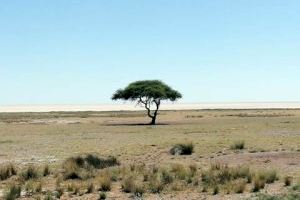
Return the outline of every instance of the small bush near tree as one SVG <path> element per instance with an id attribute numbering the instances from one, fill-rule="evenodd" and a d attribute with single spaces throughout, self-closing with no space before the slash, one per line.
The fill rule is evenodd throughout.
<path id="1" fill-rule="evenodd" d="M 230 148 L 234 150 L 241 150 L 245 148 L 245 141 L 241 140 L 237 141 L 235 141 L 231 146 Z"/>
<path id="2" fill-rule="evenodd" d="M 177 144 L 172 147 L 170 151 L 171 154 L 174 155 L 190 155 L 192 154 L 194 149 L 194 145 L 192 143 L 188 143 L 186 144 Z"/>

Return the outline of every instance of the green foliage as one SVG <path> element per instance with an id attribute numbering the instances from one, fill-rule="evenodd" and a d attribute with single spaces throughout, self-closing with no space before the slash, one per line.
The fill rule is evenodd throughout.
<path id="1" fill-rule="evenodd" d="M 133 101 L 137 101 L 137 103 L 142 105 L 146 108 L 148 116 L 152 119 L 151 123 L 149 124 L 154 125 L 155 125 L 158 112 L 160 105 L 162 100 L 169 100 L 173 102 L 180 98 L 182 98 L 182 96 L 178 91 L 174 90 L 170 87 L 161 81 L 157 80 L 146 80 L 142 81 L 137 81 L 130 84 L 124 89 L 120 89 L 115 92 L 112 97 L 112 100 L 116 100 L 120 99 Z M 157 107 L 153 110 L 151 110 L 151 106 L 153 104 Z"/>
<path id="2" fill-rule="evenodd" d="M 174 155 L 191 155 L 193 153 L 194 145 L 191 143 L 187 143 L 189 144 L 177 144 L 172 147 L 170 151 L 171 154 Z"/>
<path id="3" fill-rule="evenodd" d="M 231 145 L 231 149 L 236 150 L 240 150 L 245 148 L 245 141 L 241 140 L 237 141 L 236 141 Z"/>
<path id="4" fill-rule="evenodd" d="M 167 100 L 174 101 L 182 97 L 182 96 L 178 91 L 174 90 L 170 87 L 161 81 L 157 80 L 146 80 L 142 81 L 137 81 L 130 84 L 124 89 L 120 89 L 115 92 L 112 97 L 113 100 L 117 100 L 120 99 L 136 101 L 137 100 L 141 97 L 144 97 L 156 99 Z"/>

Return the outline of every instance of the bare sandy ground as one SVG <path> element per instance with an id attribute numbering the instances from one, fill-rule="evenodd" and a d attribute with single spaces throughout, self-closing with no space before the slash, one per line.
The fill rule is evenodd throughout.
<path id="1" fill-rule="evenodd" d="M 99 104 L 95 105 L 12 105 L 0 106 L 0 112 L 40 112 L 63 111 L 129 111 L 144 110 L 144 108 L 133 104 Z M 210 109 L 277 109 L 275 108 L 284 109 L 293 109 L 300 108 L 300 102 L 251 102 L 253 103 L 245 102 L 239 103 L 195 103 L 191 104 L 177 103 L 171 103 L 163 104 L 161 107 L 162 110 L 187 110 Z"/>

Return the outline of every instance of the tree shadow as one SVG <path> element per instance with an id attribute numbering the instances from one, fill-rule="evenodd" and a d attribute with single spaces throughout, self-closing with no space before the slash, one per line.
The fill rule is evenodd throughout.
<path id="1" fill-rule="evenodd" d="M 110 124 L 105 124 L 105 126 L 152 126 L 150 127 L 155 126 L 164 126 L 169 125 L 171 124 L 165 123 L 158 123 L 154 125 L 147 123 L 108 123 Z"/>

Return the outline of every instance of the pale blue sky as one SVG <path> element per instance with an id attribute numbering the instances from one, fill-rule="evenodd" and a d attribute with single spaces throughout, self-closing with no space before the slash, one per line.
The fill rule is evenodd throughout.
<path id="1" fill-rule="evenodd" d="M 72 104 L 111 103 L 110 97 L 114 91 L 132 81 L 143 79 L 161 79 L 183 93 L 184 97 L 183 102 L 213 102 L 270 101 L 300 101 L 300 0 L 293 0 L 179 0 L 94 0 L 78 1 L 64 0 L 38 1 L 2 0 L 0 4 L 0 104 Z"/>

